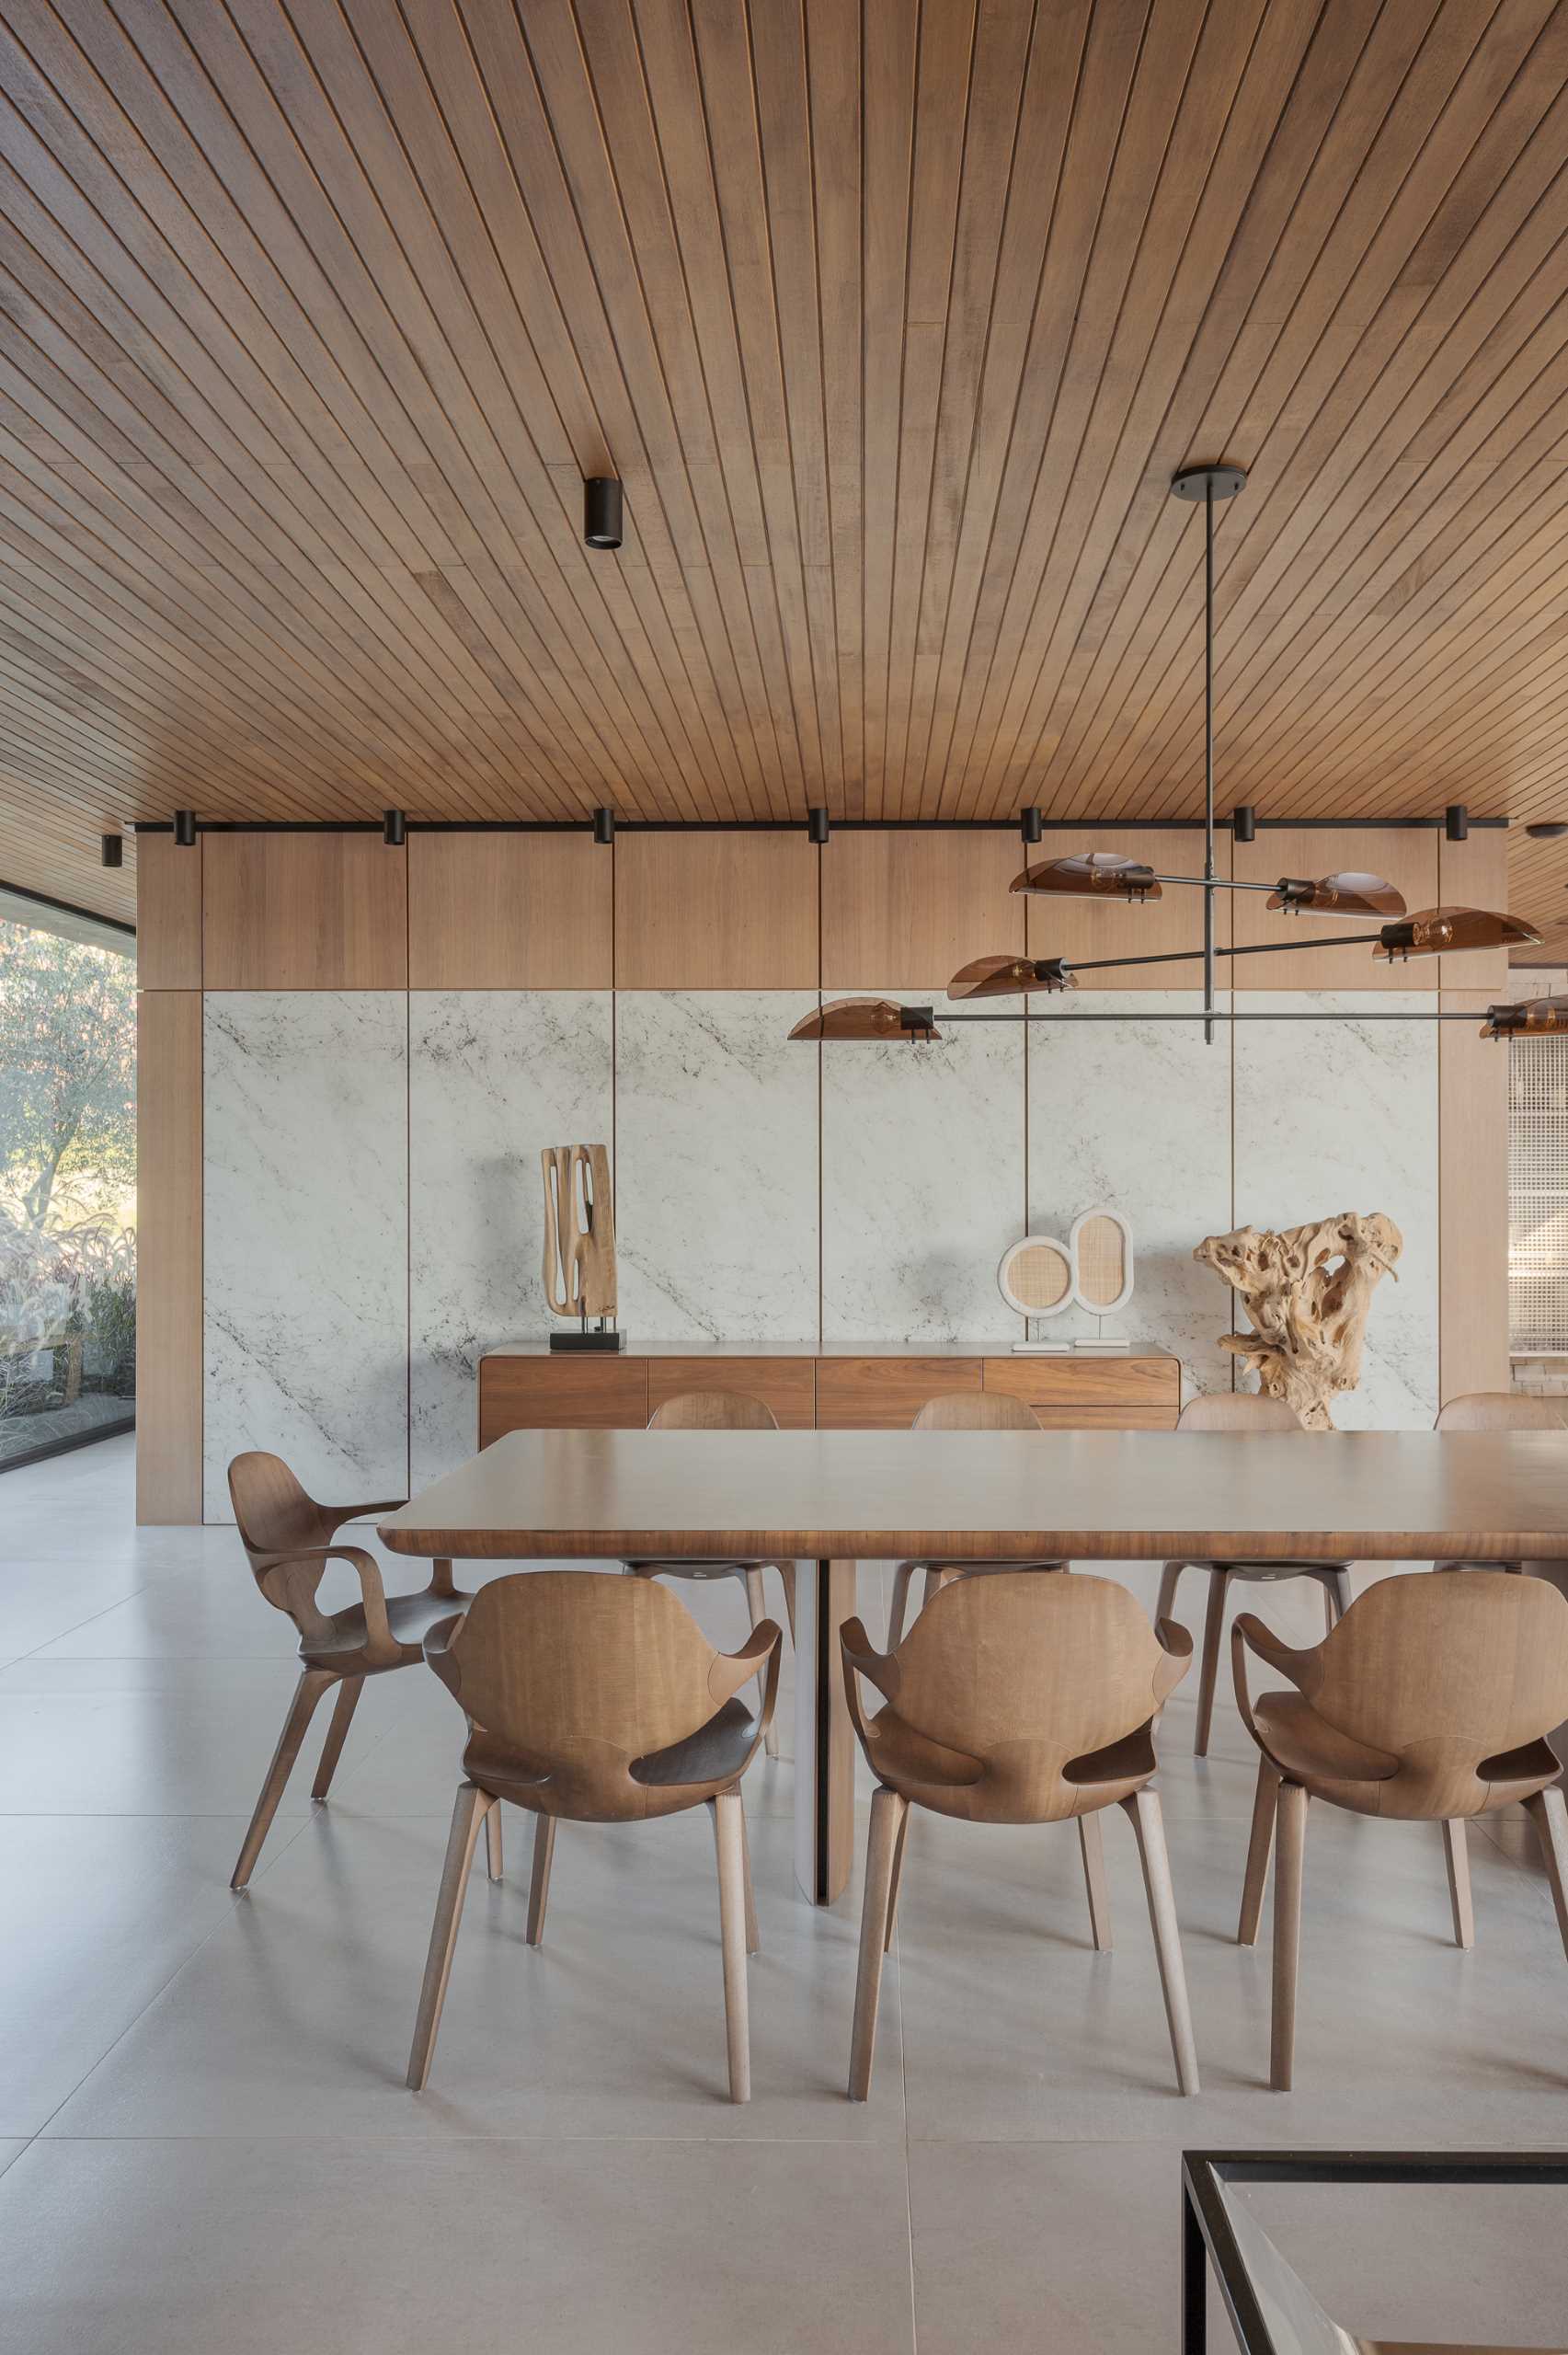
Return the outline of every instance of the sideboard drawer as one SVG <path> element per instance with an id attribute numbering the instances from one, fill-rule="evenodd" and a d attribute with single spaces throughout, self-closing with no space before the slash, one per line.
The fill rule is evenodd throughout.
<path id="1" fill-rule="evenodd" d="M 1047 1428 L 1124 1429 L 1173 1427 L 1180 1408 L 1180 1363 L 1174 1357 L 1092 1357 L 1076 1355 L 1057 1357 L 1017 1355 L 984 1361 L 985 1388 L 1007 1393 L 1024 1401 Z"/>
<path id="2" fill-rule="evenodd" d="M 816 1363 L 812 1358 L 771 1358 L 761 1354 L 755 1357 L 728 1356 L 664 1357 L 647 1359 L 647 1411 L 650 1416 L 666 1399 L 685 1392 L 723 1390 L 745 1394 L 765 1402 L 782 1429 L 812 1429 L 816 1407 Z"/>
<path id="3" fill-rule="evenodd" d="M 945 1393 L 979 1390 L 981 1386 L 981 1360 L 947 1357 L 914 1358 L 866 1357 L 817 1360 L 817 1422 L 819 1429 L 908 1429 L 928 1399 Z"/>
<path id="4" fill-rule="evenodd" d="M 479 1447 L 514 1430 L 561 1428 L 641 1429 L 647 1417 L 647 1361 L 617 1354 L 560 1354 L 552 1357 L 493 1356 L 481 1361 L 479 1374 Z"/>

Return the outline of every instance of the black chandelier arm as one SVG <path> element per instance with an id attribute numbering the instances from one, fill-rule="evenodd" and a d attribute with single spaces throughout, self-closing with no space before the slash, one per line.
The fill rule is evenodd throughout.
<path id="1" fill-rule="evenodd" d="M 1204 960 L 1207 971 L 1209 959 L 1296 953 L 1301 945 L 1293 940 L 1217 948 L 1207 942 L 1200 948 L 1092 960 L 1061 960 L 1061 971 L 1068 975 L 1104 970 L 1147 967 L 1176 961 Z M 1311 944 L 1313 949 L 1365 945 L 1385 945 L 1382 931 L 1360 935 L 1343 935 Z"/>
<path id="2" fill-rule="evenodd" d="M 1180 885 L 1207 890 L 1259 891 L 1269 893 L 1280 889 L 1279 882 L 1246 880 L 1231 879 L 1155 873 L 1153 879 L 1162 884 Z"/>
<path id="3" fill-rule="evenodd" d="M 1262 1011 L 1235 1011 L 1200 1006 L 1190 1010 L 1146 1012 L 1063 1010 L 1052 1012 L 1032 1011 L 964 1012 L 944 1007 L 937 1018 L 943 1028 L 951 1023 L 1056 1023 L 1060 1024 L 1121 1022 L 1475 1022 L 1482 1017 L 1477 1010 L 1331 1009 Z"/>

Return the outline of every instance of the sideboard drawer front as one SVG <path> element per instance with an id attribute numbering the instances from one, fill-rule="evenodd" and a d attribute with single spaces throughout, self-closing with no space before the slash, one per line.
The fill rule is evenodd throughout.
<path id="1" fill-rule="evenodd" d="M 660 1357 L 647 1359 L 647 1411 L 650 1416 L 669 1397 L 693 1391 L 734 1391 L 760 1399 L 771 1408 L 781 1429 L 812 1429 L 816 1407 L 816 1364 L 813 1359 L 706 1355 L 688 1358 Z"/>
<path id="2" fill-rule="evenodd" d="M 479 1380 L 479 1444 L 482 1448 L 512 1430 L 559 1428 L 640 1429 L 647 1421 L 647 1368 L 646 1360 L 609 1354 L 560 1354 L 554 1356 L 486 1358 L 481 1361 Z"/>
<path id="3" fill-rule="evenodd" d="M 977 1391 L 982 1386 L 980 1359 L 869 1357 L 818 1360 L 817 1363 L 817 1422 L 819 1429 L 908 1429 L 929 1398 L 955 1391 Z"/>
<path id="4" fill-rule="evenodd" d="M 1174 1357 L 1012 1357 L 985 1361 L 985 1387 L 1024 1399 L 1050 1428 L 1163 1428 L 1173 1422 L 1180 1407 L 1180 1363 Z M 1141 1419 L 1150 1414 L 1162 1419 L 1150 1423 Z"/>

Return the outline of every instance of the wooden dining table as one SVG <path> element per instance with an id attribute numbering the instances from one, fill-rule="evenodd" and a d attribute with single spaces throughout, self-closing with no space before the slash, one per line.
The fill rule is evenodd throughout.
<path id="1" fill-rule="evenodd" d="M 1562 1560 L 1568 1557 L 1568 1432 L 1237 1434 L 1155 1432 L 662 1431 L 564 1429 L 509 1433 L 378 1524 L 381 1541 L 396 1554 L 475 1560 L 637 1559 L 796 1560 L 815 1574 L 796 1575 L 795 1867 L 802 1891 L 815 1903 L 830 1903 L 847 1885 L 853 1856 L 854 1760 L 839 1656 L 839 1626 L 855 1613 L 857 1563 L 898 1560 L 962 1565 L 1005 1559 Z"/>

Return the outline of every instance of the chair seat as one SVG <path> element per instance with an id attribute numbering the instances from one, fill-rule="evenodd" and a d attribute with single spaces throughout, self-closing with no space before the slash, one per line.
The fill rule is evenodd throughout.
<path id="1" fill-rule="evenodd" d="M 1349 1560 L 1299 1559 L 1286 1560 L 1240 1560 L 1219 1557 L 1204 1557 L 1207 1567 L 1244 1580 L 1262 1582 L 1307 1576 L 1323 1577 L 1348 1571 L 1351 1567 Z"/>
<path id="2" fill-rule="evenodd" d="M 1001 1558 L 979 1562 L 949 1563 L 934 1557 L 913 1560 L 897 1565 L 900 1570 L 933 1570 L 967 1577 L 1032 1571 L 1059 1571 L 1067 1569 L 1069 1566 L 1064 1558 L 1045 1559 L 1033 1557 L 1006 1559 Z"/>
<path id="3" fill-rule="evenodd" d="M 670 1557 L 658 1559 L 627 1561 L 625 1568 L 633 1574 L 645 1577 L 667 1574 L 697 1580 L 714 1579 L 741 1575 L 750 1570 L 776 1566 L 768 1558 L 721 1560 Z"/>
<path id="4" fill-rule="evenodd" d="M 1515 1752 L 1482 1761 L 1471 1790 L 1460 1796 L 1447 1790 L 1440 1809 L 1422 1805 L 1420 1774 L 1392 1771 L 1402 1763 L 1355 1740 L 1324 1720 L 1299 1694 L 1276 1692 L 1262 1695 L 1253 1706 L 1262 1747 L 1284 1775 L 1315 1795 L 1359 1814 L 1412 1820 L 1455 1819 L 1527 1798 L 1559 1778 L 1562 1769 L 1545 1740 L 1528 1743 Z"/>
<path id="5" fill-rule="evenodd" d="M 396 1666 L 420 1660 L 424 1637 L 436 1625 L 462 1612 L 472 1599 L 468 1593 L 436 1594 L 423 1589 L 411 1594 L 386 1597 L 387 1622 L 403 1655 Z M 341 1670 L 364 1650 L 369 1639 L 363 1605 L 358 1604 L 331 1615 L 332 1637 L 323 1643 L 301 1643 L 300 1657 L 307 1665 Z"/>
<path id="6" fill-rule="evenodd" d="M 917 1729 L 888 1705 L 871 1721 L 868 1757 L 882 1783 L 933 1811 L 963 1819 L 977 1815 L 984 1821 L 1030 1822 L 1062 1821 L 1116 1803 L 1144 1786 L 1155 1773 L 1156 1759 L 1147 1725 L 1104 1749 L 1069 1762 L 1059 1782 L 1037 1775 L 1037 1745 L 1020 1743 L 998 1751 L 989 1775 L 979 1761 L 939 1744 Z M 1016 1805 L 998 1804 L 999 1794 L 1011 1790 Z M 1042 1803 L 1041 1793 L 1048 1787 L 1051 1796 Z M 975 1805 L 983 1784 L 984 1798 Z"/>

